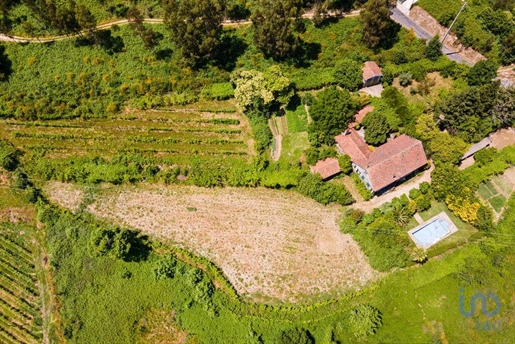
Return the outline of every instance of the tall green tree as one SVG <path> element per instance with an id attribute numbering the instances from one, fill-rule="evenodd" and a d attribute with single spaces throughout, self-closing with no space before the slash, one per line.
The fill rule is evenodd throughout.
<path id="1" fill-rule="evenodd" d="M 396 23 L 391 20 L 389 12 L 395 2 L 392 0 L 368 0 L 360 14 L 360 19 L 363 25 L 362 29 L 363 41 L 369 48 L 377 48 L 382 45 L 391 40 L 395 33 L 396 27 Z"/>
<path id="2" fill-rule="evenodd" d="M 348 127 L 348 123 L 352 120 L 354 114 L 357 109 L 357 104 L 351 97 L 350 93 L 346 90 L 341 90 L 333 86 L 325 89 L 318 94 L 309 110 L 312 120 L 308 128 L 310 140 L 313 144 L 318 146 L 322 144 L 333 144 L 335 136 L 342 133 Z"/>
<path id="3" fill-rule="evenodd" d="M 497 76 L 497 72 L 498 66 L 493 60 L 483 60 L 476 63 L 469 71 L 467 77 L 467 81 L 470 86 L 479 86 L 487 84 L 491 82 L 491 80 Z"/>
<path id="4" fill-rule="evenodd" d="M 171 39 L 180 50 L 183 57 L 190 63 L 195 66 L 199 66 L 208 61 L 217 58 L 220 51 L 222 30 L 222 22 L 224 18 L 225 8 L 225 0 L 163 0 L 165 12 L 164 21 L 171 34 Z"/>
<path id="5" fill-rule="evenodd" d="M 367 115 L 364 119 L 362 123 L 365 129 L 365 141 L 370 144 L 375 145 L 380 145 L 386 142 L 388 134 L 390 130 L 387 119 L 383 114 L 375 111 Z"/>
<path id="6" fill-rule="evenodd" d="M 354 60 L 348 59 L 344 59 L 336 64 L 334 75 L 335 80 L 338 85 L 350 91 L 354 91 L 358 90 L 361 86 L 363 82 L 361 64 Z"/>
<path id="7" fill-rule="evenodd" d="M 299 24 L 299 19 L 302 13 L 303 0 L 259 0 L 252 13 L 251 18 L 254 30 L 254 41 L 256 45 L 263 53 L 267 57 L 271 57 L 278 60 L 282 60 L 288 58 L 293 57 L 300 44 L 300 40 L 295 34 L 296 29 Z"/>
<path id="8" fill-rule="evenodd" d="M 440 41 L 440 37 L 441 36 L 437 35 L 433 37 L 432 37 L 428 44 L 426 48 L 425 54 L 426 58 L 427 58 L 432 61 L 437 61 L 442 55 L 442 50 L 441 52 L 442 47 L 442 43 Z"/>
<path id="9" fill-rule="evenodd" d="M 493 110 L 494 121 L 501 127 L 506 127 L 513 126 L 515 121 L 515 87 L 505 88 L 501 86 L 498 91 Z"/>
<path id="10" fill-rule="evenodd" d="M 493 113 L 499 87 L 498 83 L 492 83 L 479 87 L 469 87 L 460 92 L 455 93 L 450 95 L 436 106 L 435 119 L 444 118 L 440 122 L 440 126 L 448 130 L 450 134 L 459 136 L 467 142 L 476 142 L 481 140 L 490 132 L 494 129 L 495 124 Z"/>
<path id="11" fill-rule="evenodd" d="M 458 137 L 453 137 L 447 133 L 439 132 L 429 141 L 428 147 L 432 157 L 435 163 L 444 163 L 457 164 L 460 160 L 460 159 L 467 150 L 468 146 L 463 140 Z"/>

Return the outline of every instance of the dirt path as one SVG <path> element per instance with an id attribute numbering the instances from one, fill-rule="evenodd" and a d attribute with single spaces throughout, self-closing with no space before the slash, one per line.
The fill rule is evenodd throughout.
<path id="1" fill-rule="evenodd" d="M 374 196 L 371 200 L 364 202 L 357 202 L 351 205 L 350 204 L 350 208 L 357 209 L 361 210 L 365 212 L 370 212 L 374 209 L 379 207 L 385 203 L 391 201 L 394 197 L 399 197 L 403 194 L 408 194 L 411 189 L 416 188 L 423 182 L 431 183 L 431 173 L 434 168 L 434 164 L 431 162 L 431 167 L 423 172 L 422 175 L 417 176 L 402 184 L 396 187 L 389 192 L 380 196 Z"/>
<path id="2" fill-rule="evenodd" d="M 242 296 L 261 301 L 273 299 L 294 302 L 311 296 L 329 292 L 337 294 L 362 286 L 381 275 L 370 267 L 359 247 L 350 235 L 342 234 L 337 223 L 340 216 L 341 206 L 323 206 L 295 192 L 255 188 L 216 188 L 210 189 L 188 186 L 141 185 L 137 188 L 111 188 L 99 192 L 88 209 L 95 216 L 123 225 L 142 230 L 146 234 L 166 240 L 209 259 L 222 269 L 224 273 Z M 49 191 L 57 190 L 60 183 L 55 184 Z M 62 190 L 58 198 L 65 197 Z"/>
<path id="3" fill-rule="evenodd" d="M 0 41 L 6 42 L 25 43 L 45 43 L 63 40 L 77 37 L 81 34 L 86 33 L 83 30 L 80 34 L 60 35 L 45 37 L 26 37 L 10 35 L 7 35 L 0 33 Z M 117 21 L 101 24 L 96 26 L 96 30 L 103 30 L 108 29 L 116 25 L 125 25 L 129 24 L 129 19 L 122 19 Z M 250 20 L 236 21 L 226 20 L 222 22 L 222 26 L 227 27 L 234 27 L 253 24 Z M 359 16 L 360 10 L 356 10 L 346 13 L 329 12 L 327 17 L 352 17 Z M 163 19 L 157 18 L 145 18 L 142 22 L 149 24 L 163 24 Z M 302 14 L 302 18 L 312 19 L 313 15 L 312 11 Z"/>

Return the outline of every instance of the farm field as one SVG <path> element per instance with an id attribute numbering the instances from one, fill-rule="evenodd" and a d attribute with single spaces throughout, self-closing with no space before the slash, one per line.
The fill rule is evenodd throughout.
<path id="1" fill-rule="evenodd" d="M 32 250 L 26 242 L 31 239 L 25 231 L 16 230 L 0 223 L 0 343 L 40 343 L 42 338 L 42 322 L 40 294 L 37 286 L 36 269 Z"/>
<path id="2" fill-rule="evenodd" d="M 79 120 L 62 120 L 27 122 L 12 120 L 0 121 L 0 133 L 11 141 L 18 147 L 24 150 L 42 149 L 47 150 L 47 158 L 61 158 L 73 156 L 94 156 L 109 157 L 119 153 L 132 152 L 164 162 L 173 163 L 191 159 L 193 155 L 219 158 L 229 156 L 246 158 L 253 153 L 249 140 L 250 134 L 246 118 L 231 108 L 219 111 L 235 111 L 233 112 L 213 112 L 192 108 L 144 111 L 126 111 L 120 115 L 105 119 L 83 121 Z"/>
<path id="3" fill-rule="evenodd" d="M 339 212 L 337 207 L 325 207 L 294 192 L 263 189 L 217 188 L 141 186 L 132 188 L 110 188 L 96 192 L 93 203 L 87 209 L 98 217 L 126 226 L 141 230 L 145 233 L 186 248 L 197 254 L 204 256 L 219 266 L 241 295 L 256 300 L 265 301 L 269 300 L 298 301 L 307 296 L 314 297 L 329 293 L 333 295 L 362 286 L 379 276 L 368 264 L 364 255 L 351 237 L 340 233 L 337 224 Z M 49 198 L 61 205 L 77 204 L 79 200 L 69 200 L 78 194 L 71 189 L 69 196 L 59 184 L 46 188 Z M 52 190 L 61 190 L 53 194 Z"/>
<path id="4" fill-rule="evenodd" d="M 478 189 L 478 193 L 484 201 L 490 205 L 498 216 L 503 212 L 506 203 L 515 188 L 515 168 L 509 168 L 504 174 L 495 176 L 483 183 L 481 183 Z"/>

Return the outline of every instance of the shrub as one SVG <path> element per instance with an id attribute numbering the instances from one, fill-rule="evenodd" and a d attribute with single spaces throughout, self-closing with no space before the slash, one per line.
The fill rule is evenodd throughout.
<path id="1" fill-rule="evenodd" d="M 349 319 L 349 323 L 352 334 L 358 339 L 363 339 L 371 335 L 373 335 L 382 324 L 382 317 L 380 311 L 370 305 L 366 304 L 362 304 L 353 308 L 350 312 Z"/>
<path id="2" fill-rule="evenodd" d="M 430 185 L 429 183 L 424 181 L 425 182 L 422 182 L 419 186 L 420 192 L 425 195 L 429 191 Z"/>
<path id="3" fill-rule="evenodd" d="M 409 197 L 413 200 L 414 200 L 421 196 L 421 194 L 420 190 L 414 188 L 409 191 Z"/>
<path id="4" fill-rule="evenodd" d="M 232 85 L 229 81 L 224 83 L 216 83 L 211 85 L 207 87 L 202 90 L 201 94 L 210 99 L 222 100 L 230 98 L 234 96 L 234 90 Z"/>
<path id="5" fill-rule="evenodd" d="M 345 154 L 339 156 L 338 159 L 339 166 L 343 173 L 347 175 L 348 175 L 353 171 L 352 166 L 351 157 Z"/>
<path id="6" fill-rule="evenodd" d="M 4 139 L 0 139 L 0 167 L 1 167 L 9 171 L 15 170 L 18 165 L 18 158 L 19 152 L 11 143 Z"/>
<path id="7" fill-rule="evenodd" d="M 309 331 L 303 329 L 297 328 L 293 328 L 282 331 L 280 335 L 277 339 L 277 344 L 313 344 L 314 340 Z"/>
<path id="8" fill-rule="evenodd" d="M 177 262 L 174 256 L 170 255 L 169 256 L 163 257 L 156 260 L 153 264 L 152 270 L 154 274 L 156 280 L 167 278 L 174 278 L 175 269 Z"/>
<path id="9" fill-rule="evenodd" d="M 413 80 L 413 75 L 410 73 L 406 72 L 399 74 L 399 82 L 402 87 L 406 87 L 411 84 L 412 78 Z"/>

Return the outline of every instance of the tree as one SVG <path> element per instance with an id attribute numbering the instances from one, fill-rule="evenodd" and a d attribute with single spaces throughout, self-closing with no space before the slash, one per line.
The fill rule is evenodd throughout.
<path id="1" fill-rule="evenodd" d="M 352 120 L 354 114 L 357 109 L 357 105 L 347 90 L 340 90 L 334 86 L 325 89 L 318 94 L 309 110 L 312 120 L 308 128 L 310 139 L 314 145 L 329 144 L 333 144 L 335 136 L 341 133 L 348 127 L 348 123 Z"/>
<path id="2" fill-rule="evenodd" d="M 431 189 L 436 200 L 442 201 L 448 196 L 446 195 L 455 194 L 461 192 L 468 184 L 463 172 L 453 165 L 447 164 L 440 164 L 435 167 L 431 174 Z"/>
<path id="3" fill-rule="evenodd" d="M 147 49 L 153 49 L 158 43 L 158 39 L 156 33 L 150 28 L 144 26 L 143 21 L 144 23 L 144 18 L 140 11 L 135 7 L 131 7 L 127 12 L 127 20 L 128 18 L 130 28 L 133 30 L 134 34 L 138 35 L 142 40 L 144 44 Z"/>
<path id="4" fill-rule="evenodd" d="M 426 262 L 428 257 L 425 249 L 418 247 L 417 247 L 412 250 L 412 255 L 413 261 L 419 264 Z"/>
<path id="5" fill-rule="evenodd" d="M 370 305 L 366 304 L 362 304 L 353 308 L 350 312 L 349 318 L 349 322 L 350 328 L 354 336 L 358 339 L 363 339 L 371 335 L 373 335 L 382 324 L 382 317 L 380 311 Z"/>
<path id="6" fill-rule="evenodd" d="M 506 88 L 500 87 L 498 91 L 497 97 L 496 97 L 493 109 L 493 113 L 494 119 L 500 127 L 508 127 L 513 125 L 515 120 L 515 87 Z"/>
<path id="7" fill-rule="evenodd" d="M 364 119 L 362 123 L 365 129 L 365 141 L 370 144 L 375 145 L 380 145 L 386 142 L 388 133 L 390 132 L 390 128 L 388 124 L 387 118 L 382 114 L 375 111 L 367 115 Z"/>
<path id="8" fill-rule="evenodd" d="M 493 130 L 494 123 L 494 107 L 496 100 L 499 87 L 499 83 L 490 83 L 480 87 L 469 87 L 460 92 L 455 93 L 450 95 L 436 106 L 435 117 L 441 119 L 440 124 L 441 127 L 447 129 L 450 134 L 459 136 L 467 142 L 478 142 Z"/>
<path id="9" fill-rule="evenodd" d="M 338 157 L 338 161 L 340 169 L 341 169 L 343 174 L 349 175 L 352 171 L 352 164 L 350 156 L 343 154 Z"/>
<path id="10" fill-rule="evenodd" d="M 134 238 L 134 233 L 128 230 L 118 228 L 112 229 L 98 228 L 92 232 L 89 244 L 89 251 L 92 256 L 106 256 L 118 259 L 122 259 L 126 258 L 131 248 L 131 244 Z"/>
<path id="11" fill-rule="evenodd" d="M 300 45 L 300 40 L 295 35 L 296 26 L 299 25 L 299 20 L 302 12 L 303 0 L 259 0 L 251 16 L 254 30 L 254 40 L 255 44 L 263 53 L 267 57 L 271 57 L 278 60 L 283 60 L 294 56 L 296 51 Z"/>
<path id="12" fill-rule="evenodd" d="M 479 86 L 490 83 L 497 75 L 498 65 L 492 60 L 481 60 L 474 65 L 469 71 L 467 75 L 467 81 L 470 86 Z"/>
<path id="13" fill-rule="evenodd" d="M 363 82 L 362 72 L 361 67 L 359 63 L 353 60 L 349 59 L 345 59 L 337 63 L 334 74 L 335 79 L 337 84 L 343 88 L 347 89 L 350 91 L 354 91 L 358 90 L 361 86 Z"/>
<path id="14" fill-rule="evenodd" d="M 282 72 L 279 66 L 270 66 L 264 73 L 254 70 L 247 71 L 243 70 L 234 72 L 231 78 L 231 82 L 235 85 L 234 95 L 240 106 L 245 108 L 256 107 L 261 108 L 263 107 L 268 108 L 277 105 L 287 104 L 294 93 L 290 80 Z"/>
<path id="15" fill-rule="evenodd" d="M 363 25 L 362 30 L 362 39 L 367 46 L 371 48 L 378 48 L 379 46 L 383 46 L 395 36 L 396 26 L 397 24 L 390 19 L 390 10 L 393 5 L 393 0 L 368 0 L 360 14 L 360 19 Z"/>
<path id="16" fill-rule="evenodd" d="M 303 329 L 297 328 L 293 328 L 282 331 L 277 341 L 278 344 L 313 344 L 314 340 L 309 331 Z"/>
<path id="17" fill-rule="evenodd" d="M 456 164 L 458 163 L 468 147 L 466 143 L 458 137 L 453 137 L 447 133 L 438 132 L 434 138 L 429 141 L 428 148 L 431 154 L 431 156 L 436 164 L 445 163 Z"/>
<path id="18" fill-rule="evenodd" d="M 224 0 L 164 0 L 165 4 L 164 7 L 165 11 L 164 20 L 165 24 L 171 33 L 171 38 L 174 43 L 180 50 L 183 57 L 194 66 L 198 66 L 210 60 L 214 59 L 218 56 L 221 43 L 222 26 L 221 24 L 224 18 L 225 4 Z"/>
<path id="19" fill-rule="evenodd" d="M 19 152 L 11 143 L 4 139 L 0 139 L 0 167 L 1 167 L 9 171 L 15 170 L 18 165 L 18 156 Z"/>
<path id="20" fill-rule="evenodd" d="M 96 26 L 96 19 L 89 9 L 83 5 L 81 4 L 76 7 L 76 14 L 78 23 L 81 29 L 87 31 L 85 32 L 90 32 L 94 30 Z"/>
<path id="21" fill-rule="evenodd" d="M 432 61 L 437 61 L 442 55 L 442 44 L 440 41 L 440 37 L 441 36 L 437 35 L 432 37 L 428 44 L 426 48 L 425 54 L 426 58 L 427 58 Z"/>

